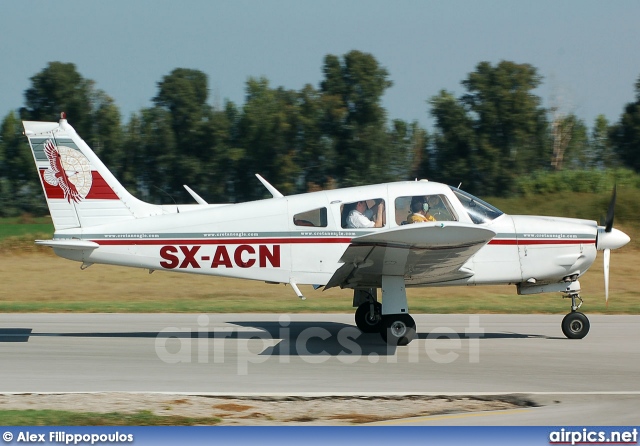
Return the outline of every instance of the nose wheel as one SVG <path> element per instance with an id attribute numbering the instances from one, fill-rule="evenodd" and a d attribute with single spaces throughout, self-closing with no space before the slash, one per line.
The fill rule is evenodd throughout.
<path id="1" fill-rule="evenodd" d="M 581 307 L 583 301 L 579 294 L 575 292 L 569 293 L 563 297 L 571 298 L 572 302 L 571 308 L 571 312 L 564 317 L 561 325 L 563 333 L 568 339 L 582 339 L 588 334 L 590 327 L 590 323 L 587 316 L 577 310 Z"/>
<path id="2" fill-rule="evenodd" d="M 581 312 L 574 311 L 568 314 L 563 318 L 562 325 L 562 330 L 565 336 L 570 339 L 581 339 L 585 337 L 589 331 L 590 327 L 590 323 L 587 317 Z"/>

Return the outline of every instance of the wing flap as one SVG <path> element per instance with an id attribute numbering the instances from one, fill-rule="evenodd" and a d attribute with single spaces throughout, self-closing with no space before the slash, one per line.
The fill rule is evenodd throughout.
<path id="1" fill-rule="evenodd" d="M 367 287 L 380 287 L 383 275 L 404 276 L 406 284 L 412 286 L 456 280 L 473 276 L 473 271 L 462 267 L 473 255 L 495 236 L 495 231 L 475 225 L 455 222 L 439 223 L 441 222 L 409 225 L 373 233 L 353 239 L 351 244 L 345 251 L 340 261 L 344 264 L 334 274 L 325 288 L 337 286 L 344 288 Z"/>

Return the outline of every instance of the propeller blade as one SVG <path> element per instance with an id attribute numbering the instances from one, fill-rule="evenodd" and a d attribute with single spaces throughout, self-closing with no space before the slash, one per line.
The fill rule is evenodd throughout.
<path id="1" fill-rule="evenodd" d="M 605 224 L 605 232 L 611 232 L 613 226 L 614 218 L 614 212 L 616 197 L 616 190 L 618 186 L 614 185 L 611 201 L 610 201 L 606 217 Z"/>
<path id="2" fill-rule="evenodd" d="M 605 249 L 604 252 L 604 273 L 605 295 L 605 300 L 608 308 L 609 281 L 609 276 L 610 256 L 611 250 L 609 249 Z"/>

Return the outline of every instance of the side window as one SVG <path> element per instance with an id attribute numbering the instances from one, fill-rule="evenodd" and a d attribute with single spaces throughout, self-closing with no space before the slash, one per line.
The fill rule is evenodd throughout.
<path id="1" fill-rule="evenodd" d="M 445 195 L 421 195 L 419 196 L 405 196 L 396 198 L 395 203 L 395 220 L 398 225 L 423 222 L 438 221 L 456 221 L 457 217 Z"/>
<path id="2" fill-rule="evenodd" d="M 293 219 L 295 226 L 322 227 L 327 227 L 327 210 L 324 206 L 323 208 L 316 209 L 299 213 L 294 215 Z"/>
<path id="3" fill-rule="evenodd" d="M 380 228 L 386 225 L 385 201 L 381 198 L 377 198 L 348 203 L 341 206 L 341 224 L 342 228 Z"/>

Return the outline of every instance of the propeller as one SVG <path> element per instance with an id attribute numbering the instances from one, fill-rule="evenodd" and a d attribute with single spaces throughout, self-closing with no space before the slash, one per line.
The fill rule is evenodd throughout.
<path id="1" fill-rule="evenodd" d="M 613 226 L 615 211 L 615 204 L 617 192 L 617 185 L 614 184 L 614 186 L 605 221 L 605 233 L 611 233 Z M 609 276 L 610 256 L 611 250 L 609 248 L 604 250 L 603 261 L 604 272 L 605 294 L 605 302 L 607 308 L 608 306 L 609 282 Z"/>
<path id="2" fill-rule="evenodd" d="M 604 273 L 605 295 L 605 299 L 606 305 L 608 308 L 609 281 L 609 276 L 610 254 L 610 249 L 605 249 L 604 252 Z"/>
<path id="3" fill-rule="evenodd" d="M 609 233 L 612 231 L 614 219 L 614 214 L 616 197 L 617 187 L 618 186 L 614 185 L 612 196 L 609 205 L 605 221 L 605 233 Z"/>
<path id="4" fill-rule="evenodd" d="M 612 196 L 608 208 L 604 226 L 598 226 L 597 250 L 604 250 L 604 268 L 605 298 L 606 304 L 608 307 L 609 281 L 609 273 L 611 249 L 616 249 L 623 246 L 629 242 L 630 238 L 623 232 L 613 228 L 614 218 L 614 214 L 617 190 L 616 186 L 614 185 Z"/>

